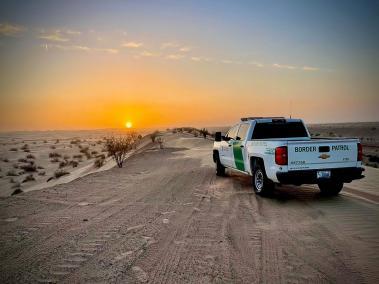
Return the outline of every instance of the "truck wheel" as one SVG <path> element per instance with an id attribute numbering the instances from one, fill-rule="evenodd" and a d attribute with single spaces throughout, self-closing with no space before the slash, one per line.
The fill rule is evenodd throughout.
<path id="1" fill-rule="evenodd" d="M 264 168 L 265 167 L 260 164 L 256 164 L 254 168 L 253 174 L 252 178 L 253 188 L 256 194 L 261 195 L 265 195 L 272 191 L 273 187 L 273 183 L 267 178 Z"/>
<path id="2" fill-rule="evenodd" d="M 219 176 L 225 176 L 225 169 L 226 169 L 221 163 L 218 155 L 217 153 L 216 160 L 216 175 Z"/>
<path id="3" fill-rule="evenodd" d="M 343 182 L 333 181 L 328 181 L 320 183 L 319 182 L 318 186 L 322 195 L 331 196 L 340 194 L 339 193 L 343 187 Z"/>

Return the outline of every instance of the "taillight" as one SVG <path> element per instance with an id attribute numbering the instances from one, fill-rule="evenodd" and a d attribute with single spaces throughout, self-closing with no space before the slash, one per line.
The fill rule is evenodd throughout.
<path id="1" fill-rule="evenodd" d="M 275 150 L 275 161 L 277 165 L 287 165 L 288 163 L 288 157 L 287 150 L 287 146 L 280 146 L 282 147 L 277 147 Z"/>
<path id="2" fill-rule="evenodd" d="M 357 146 L 357 161 L 362 161 L 363 152 L 361 143 L 358 143 Z"/>

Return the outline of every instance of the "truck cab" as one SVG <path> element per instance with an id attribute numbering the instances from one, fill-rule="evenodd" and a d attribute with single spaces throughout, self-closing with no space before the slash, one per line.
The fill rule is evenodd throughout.
<path id="1" fill-rule="evenodd" d="M 350 138 L 330 139 L 332 138 L 312 139 L 305 125 L 301 119 L 278 117 L 246 117 L 230 128 L 224 136 L 220 132 L 216 132 L 213 150 L 213 159 L 216 165 L 216 174 L 225 176 L 225 169 L 229 168 L 251 176 L 253 180 L 253 186 L 256 193 L 261 194 L 272 190 L 275 184 L 318 184 L 322 193 L 329 194 L 338 194 L 342 189 L 343 183 L 362 178 L 362 147 L 357 138 Z"/>

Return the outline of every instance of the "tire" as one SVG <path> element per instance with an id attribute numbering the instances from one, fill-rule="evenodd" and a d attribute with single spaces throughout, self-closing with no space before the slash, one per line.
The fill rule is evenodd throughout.
<path id="1" fill-rule="evenodd" d="M 225 176 L 225 172 L 226 168 L 221 164 L 218 154 L 217 155 L 215 159 L 216 160 L 215 164 L 216 162 L 216 175 L 219 176 Z"/>
<path id="2" fill-rule="evenodd" d="M 333 181 L 328 181 L 320 183 L 319 182 L 318 186 L 322 195 L 329 196 L 334 196 L 339 194 L 343 187 L 343 182 Z"/>
<path id="3" fill-rule="evenodd" d="M 266 175 L 264 167 L 261 163 L 257 163 L 253 168 L 253 172 L 252 181 L 254 192 L 259 195 L 263 196 L 268 194 L 273 191 L 274 186 L 273 182 L 268 179 Z"/>

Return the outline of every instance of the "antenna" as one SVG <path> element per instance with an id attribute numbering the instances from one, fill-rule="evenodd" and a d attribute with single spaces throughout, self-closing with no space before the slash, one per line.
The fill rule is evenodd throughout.
<path id="1" fill-rule="evenodd" d="M 290 120 L 292 117 L 292 100 L 290 100 Z"/>

